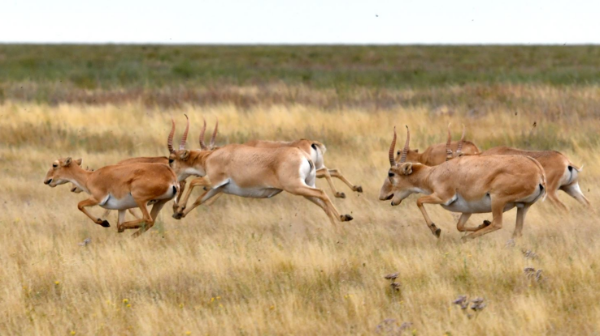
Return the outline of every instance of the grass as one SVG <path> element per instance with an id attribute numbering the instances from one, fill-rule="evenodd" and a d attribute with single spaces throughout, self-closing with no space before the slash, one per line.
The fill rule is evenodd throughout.
<path id="1" fill-rule="evenodd" d="M 182 104 L 208 105 L 232 102 L 244 107 L 266 101 L 280 103 L 323 104 L 322 100 L 314 100 L 302 93 L 307 90 L 326 91 L 327 106 L 371 104 L 393 105 L 431 101 L 447 105 L 462 97 L 439 97 L 439 93 L 453 86 L 466 86 L 467 100 L 480 100 L 486 89 L 504 85 L 583 86 L 598 85 L 600 76 L 600 46 L 363 46 L 197 46 L 53 45 L 0 45 L 0 100 L 19 100 L 53 104 L 68 103 L 104 104 L 143 101 L 146 105 L 172 106 Z M 241 91 L 249 87 L 260 87 L 260 95 L 248 95 Z M 412 89 L 417 97 L 406 97 L 402 90 Z"/>
<path id="2" fill-rule="evenodd" d="M 506 245 L 514 226 L 515 210 L 506 213 L 504 229 L 467 244 L 461 244 L 453 215 L 438 207 L 426 207 L 443 234 L 439 241 L 430 234 L 412 196 L 397 208 L 376 199 L 387 172 L 386 157 L 393 125 L 410 125 L 413 146 L 422 150 L 428 144 L 444 141 L 446 123 L 452 122 L 456 139 L 464 122 L 470 138 L 482 148 L 504 145 L 561 150 L 577 165 L 585 165 L 580 184 L 593 205 L 600 199 L 600 153 L 598 149 L 598 88 L 594 86 L 555 86 L 543 84 L 496 84 L 473 89 L 474 85 L 425 88 L 450 99 L 472 89 L 482 95 L 481 106 L 468 108 L 468 99 L 461 103 L 437 105 L 426 102 L 380 107 L 289 103 L 257 99 L 264 91 L 260 84 L 236 88 L 258 102 L 243 106 L 234 102 L 217 101 L 209 105 L 181 104 L 167 108 L 141 101 L 107 102 L 101 105 L 66 103 L 49 104 L 10 99 L 0 105 L 0 183 L 2 190 L 0 221 L 0 280 L 4 292 L 0 297 L 0 333 L 36 335 L 148 335 L 361 334 L 375 334 L 379 327 L 383 334 L 394 334 L 405 321 L 413 324 L 402 333 L 424 335 L 596 334 L 600 332 L 600 237 L 596 218 L 563 193 L 559 197 L 573 210 L 567 216 L 556 212 L 549 202 L 535 204 L 527 216 L 523 237 L 512 247 Z M 96 168 L 130 156 L 165 155 L 171 115 L 177 120 L 180 137 L 186 112 L 192 121 L 189 147 L 195 144 L 203 116 L 213 125 L 218 116 L 220 126 L 219 145 L 253 139 L 297 139 L 303 137 L 319 140 L 327 144 L 326 165 L 340 169 L 350 180 L 363 186 L 365 194 L 355 194 L 336 182 L 349 198 L 333 202 L 342 213 L 352 213 L 355 220 L 332 228 L 323 211 L 301 198 L 283 194 L 272 199 L 256 200 L 225 196 L 209 207 L 201 207 L 179 222 L 170 217 L 170 207 L 165 207 L 155 228 L 136 240 L 115 231 L 115 213 L 108 218 L 114 226 L 106 230 L 90 222 L 75 206 L 84 196 L 70 193 L 65 186 L 52 189 L 41 183 L 46 171 L 57 157 L 84 157 L 84 164 Z M 451 302 L 461 294 L 484 297 L 488 307 L 470 317 Z M 298 94 L 318 102 L 330 93 L 326 88 L 303 87 Z M 383 275 L 399 271 L 400 291 L 392 290 Z M 543 270 L 541 282 L 524 274 L 525 266 Z M 476 225 L 490 215 L 476 215 L 469 222 Z M 408 98 L 425 91 L 398 90 Z M 535 251 L 536 259 L 527 258 L 521 250 Z M 323 180 L 316 183 L 332 195 Z M 89 236 L 90 245 L 77 245 Z"/>

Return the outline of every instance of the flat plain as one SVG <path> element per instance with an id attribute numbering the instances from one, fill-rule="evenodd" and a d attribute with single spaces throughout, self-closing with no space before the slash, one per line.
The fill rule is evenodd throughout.
<path id="1" fill-rule="evenodd" d="M 599 147 L 600 93 L 596 47 L 258 47 L 246 49 L 239 47 L 0 46 L 0 283 L 0 333 L 14 335 L 248 335 L 260 334 L 503 335 L 583 335 L 600 333 L 600 236 L 597 212 L 584 208 L 561 191 L 559 197 L 572 211 L 562 214 L 548 201 L 535 204 L 527 216 L 523 237 L 510 244 L 516 211 L 507 212 L 502 230 L 462 245 L 455 215 L 435 206 L 426 207 L 443 234 L 438 240 L 428 230 L 412 196 L 396 207 L 378 200 L 379 189 L 387 175 L 387 152 L 394 125 L 411 127 L 413 149 L 444 141 L 448 122 L 458 140 L 464 123 L 468 138 L 484 149 L 499 145 L 560 150 L 582 169 L 580 185 L 595 209 L 600 199 L 600 154 Z M 364 188 L 364 194 L 353 193 L 337 180 L 333 182 L 348 198 L 332 200 L 341 213 L 351 213 L 355 220 L 332 226 L 320 209 L 300 197 L 282 194 L 272 199 L 247 199 L 225 195 L 209 206 L 202 206 L 180 221 L 171 218 L 171 208 L 166 206 L 154 228 L 136 240 L 115 230 L 116 214 L 109 215 L 112 228 L 99 227 L 78 211 L 76 205 L 85 195 L 70 193 L 66 185 L 52 189 L 41 183 L 53 160 L 63 157 L 83 158 L 85 167 L 97 168 L 129 157 L 167 155 L 166 141 L 172 117 L 177 123 L 176 142 L 184 129 L 185 113 L 191 120 L 188 148 L 196 148 L 203 117 L 211 127 L 219 119 L 218 145 L 257 139 L 315 139 L 326 144 L 325 163 Z M 451 304 L 460 295 L 484 298 L 486 306 L 481 312 Z M 383 275 L 398 272 L 399 290 L 392 289 Z M 491 215 L 475 215 L 470 222 L 474 226 Z M 528 266 L 541 271 L 539 278 L 525 273 Z M 333 197 L 325 181 L 316 183 Z M 69 67 L 65 60 L 79 59 Z"/>

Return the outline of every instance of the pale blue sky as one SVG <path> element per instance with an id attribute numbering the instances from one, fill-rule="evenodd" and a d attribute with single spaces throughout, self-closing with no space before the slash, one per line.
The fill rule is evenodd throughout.
<path id="1" fill-rule="evenodd" d="M 100 1 L 72 0 L 0 0 L 0 42 L 89 43 L 124 43 L 281 44 L 414 44 L 453 44 L 508 43 L 531 44 L 565 44 L 600 43 L 600 0 L 542 1 L 514 0 L 496 1 L 431 1 L 415 0 L 377 1 L 316 1 L 312 0 L 292 1 L 259 0 L 255 1 L 205 0 L 192 1 L 174 0 L 169 1 L 109 0 Z"/>

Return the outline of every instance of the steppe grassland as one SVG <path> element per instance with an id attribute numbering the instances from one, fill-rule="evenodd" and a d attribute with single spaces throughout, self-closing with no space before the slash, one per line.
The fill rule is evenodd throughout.
<path id="1" fill-rule="evenodd" d="M 600 332 L 600 248 L 597 218 L 563 193 L 559 197 L 573 210 L 567 216 L 556 212 L 549 202 L 536 204 L 528 215 L 522 239 L 513 247 L 505 247 L 514 227 L 515 210 L 505 213 L 505 228 L 476 241 L 461 245 L 453 215 L 435 206 L 426 207 L 443 231 L 438 241 L 428 231 L 412 196 L 396 208 L 376 199 L 387 170 L 387 153 L 393 125 L 411 127 L 413 148 L 424 149 L 427 144 L 444 141 L 446 124 L 452 122 L 455 139 L 460 136 L 460 123 L 467 125 L 468 137 L 484 148 L 504 144 L 559 149 L 584 168 L 580 184 L 592 203 L 597 205 L 600 156 L 594 136 L 600 127 L 597 115 L 598 87 L 560 89 L 537 86 L 507 89 L 509 101 L 518 101 L 524 89 L 529 102 L 518 105 L 495 104 L 482 113 L 469 112 L 468 108 L 436 109 L 426 105 L 387 109 L 351 108 L 327 109 L 309 105 L 264 105 L 244 109 L 232 104 L 158 109 L 135 103 L 102 106 L 68 105 L 51 106 L 9 101 L 0 106 L 0 146 L 2 199 L 0 217 L 0 280 L 2 284 L 0 329 L 3 334 L 76 335 L 223 334 L 373 334 L 384 319 L 394 318 L 393 327 L 411 321 L 407 334 L 440 335 L 592 334 Z M 115 214 L 109 216 L 113 226 L 107 230 L 94 224 L 76 209 L 76 203 L 85 196 L 70 193 L 65 185 L 52 189 L 41 183 L 53 160 L 59 157 L 84 157 L 84 164 L 95 168 L 134 156 L 165 155 L 171 115 L 178 123 L 177 141 L 184 127 L 184 113 L 190 116 L 192 127 L 187 146 L 195 148 L 203 116 L 212 128 L 217 117 L 220 124 L 219 145 L 252 139 L 295 139 L 303 137 L 324 141 L 328 149 L 325 162 L 365 189 L 361 196 L 334 182 L 349 198 L 333 201 L 342 213 L 351 213 L 356 220 L 332 227 L 322 211 L 302 198 L 283 194 L 269 200 L 252 200 L 226 196 L 178 221 L 170 218 L 170 207 L 165 207 L 155 228 L 137 240 L 115 231 Z M 470 318 L 450 302 L 460 294 L 485 297 L 487 308 Z M 382 275 L 400 271 L 401 292 L 394 292 Z M 528 279 L 522 270 L 528 266 L 543 270 L 543 282 Z M 575 101 L 589 107 L 552 113 L 544 112 Z M 490 216 L 477 215 L 469 221 L 474 226 Z M 534 250 L 536 259 L 526 258 L 521 250 Z M 89 237 L 92 243 L 82 247 L 77 244 Z M 316 183 L 332 195 L 323 180 Z"/>

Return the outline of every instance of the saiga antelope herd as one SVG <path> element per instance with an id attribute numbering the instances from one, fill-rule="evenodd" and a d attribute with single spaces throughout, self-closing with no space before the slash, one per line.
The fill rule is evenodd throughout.
<path id="1" fill-rule="evenodd" d="M 52 187 L 71 182 L 73 193 L 85 192 L 90 196 L 76 206 L 95 223 L 104 227 L 111 226 L 106 219 L 94 217 L 87 208 L 98 205 L 106 210 L 118 210 L 118 233 L 128 229 L 138 229 L 133 236 L 138 236 L 152 227 L 160 211 L 168 201 L 173 200 L 173 218 L 180 219 L 186 217 L 193 209 L 224 194 L 253 198 L 270 198 L 284 191 L 305 198 L 321 208 L 333 224 L 353 220 L 352 216 L 340 213 L 325 192 L 315 186 L 315 178 L 325 178 L 335 197 L 346 198 L 345 194 L 335 188 L 331 177 L 339 179 L 353 191 L 362 193 L 362 187 L 351 183 L 336 169 L 328 169 L 324 164 L 325 145 L 317 141 L 304 139 L 290 142 L 254 140 L 241 144 L 215 145 L 218 128 L 217 121 L 209 145 L 205 145 L 206 120 L 201 131 L 198 149 L 186 149 L 189 124 L 186 114 L 187 123 L 178 148 L 174 149 L 175 122 L 173 120 L 167 140 L 168 157 L 146 157 L 130 158 L 96 170 L 82 169 L 82 159 L 67 158 L 55 160 L 45 176 L 44 183 Z M 562 190 L 586 206 L 591 207 L 577 183 L 581 168 L 576 166 L 564 155 L 555 151 L 534 151 L 503 147 L 492 148 L 481 152 L 473 142 L 465 140 L 465 128 L 459 141 L 452 141 L 449 125 L 446 143 L 432 145 L 421 153 L 416 149 L 410 149 L 410 130 L 406 126 L 407 135 L 403 149 L 395 153 L 396 137 L 395 127 L 388 155 L 390 167 L 380 191 L 379 200 L 390 200 L 395 207 L 412 193 L 423 194 L 416 203 L 424 218 L 427 226 L 436 237 L 440 237 L 441 231 L 432 221 L 425 208 L 424 204 L 438 204 L 448 211 L 462 213 L 456 226 L 459 232 L 468 232 L 462 240 L 472 239 L 500 229 L 502 225 L 504 212 L 517 207 L 517 216 L 514 237 L 521 236 L 526 213 L 533 204 L 547 196 L 561 211 L 568 211 L 565 205 L 558 200 L 557 191 Z M 491 213 L 492 220 L 470 228 L 466 224 L 472 213 Z M 190 206 L 186 205 L 195 187 L 203 187 L 203 192 Z M 140 208 L 141 217 L 132 211 L 136 219 L 125 221 L 125 213 L 133 208 Z M 194 177 L 187 184 L 186 178 Z"/>

